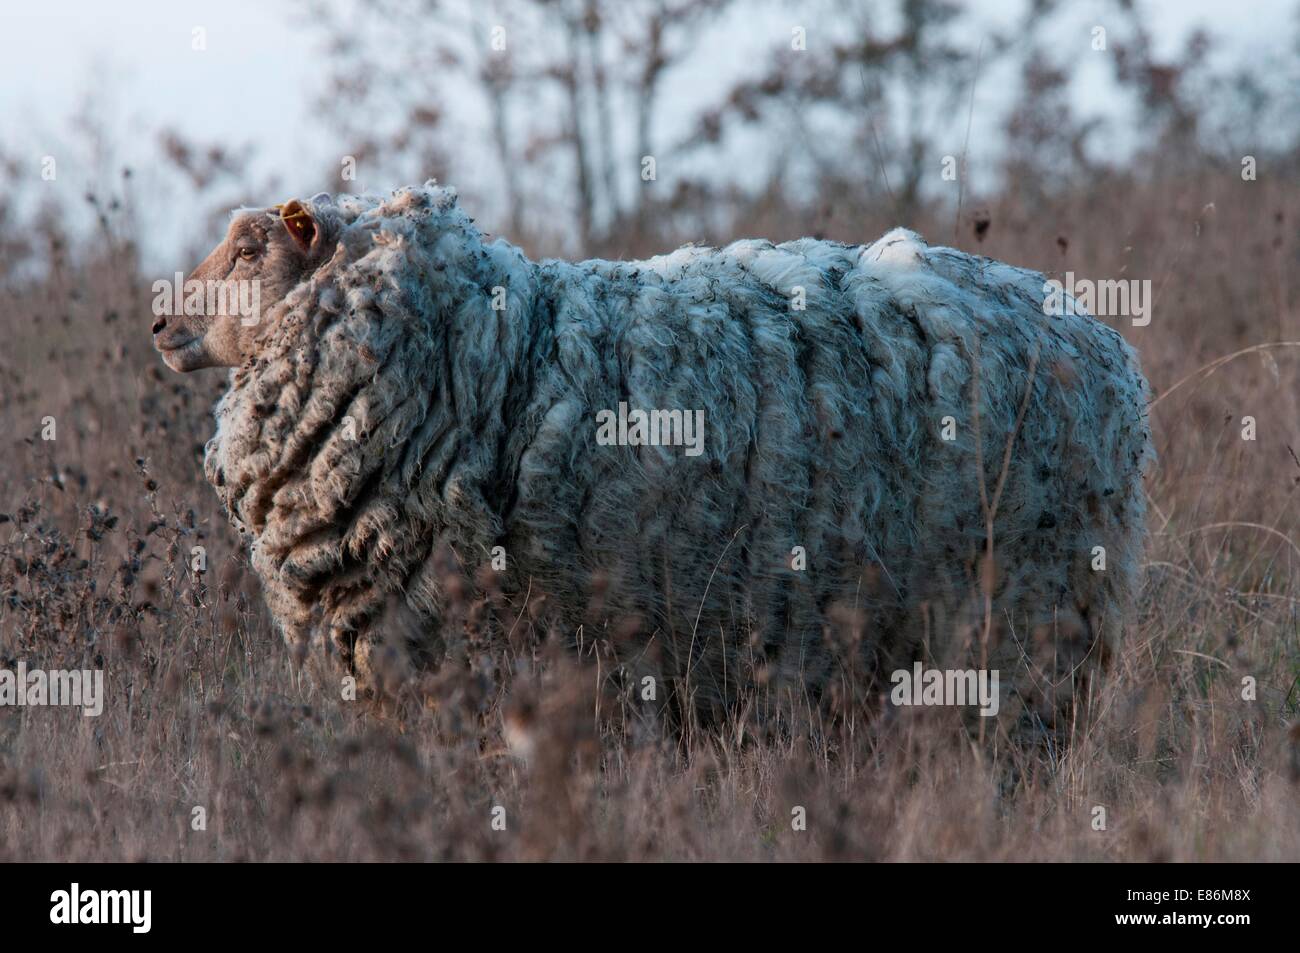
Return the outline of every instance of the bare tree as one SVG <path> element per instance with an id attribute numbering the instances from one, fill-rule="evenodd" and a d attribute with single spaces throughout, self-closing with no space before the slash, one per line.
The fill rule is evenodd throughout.
<path id="1" fill-rule="evenodd" d="M 607 245 L 613 233 L 625 227 L 627 199 L 639 219 L 646 197 L 639 176 L 641 157 L 655 154 L 654 124 L 662 82 L 692 51 L 701 26 L 724 10 L 732 0 L 521 0 L 500 8 L 467 0 L 371 0 L 343 5 L 314 0 L 308 4 L 311 24 L 323 33 L 334 69 L 322 105 L 355 151 L 368 159 L 395 164 L 421 150 L 441 166 L 469 160 L 468 149 L 449 146 L 448 97 L 469 89 L 485 103 L 487 147 L 495 157 L 504 218 L 513 233 L 525 232 L 529 219 L 554 225 L 556 207 L 530 208 L 523 196 L 531 190 L 547 197 L 565 196 L 579 246 L 593 250 Z M 373 120 L 378 105 L 382 116 L 406 116 L 382 129 Z M 558 176 L 568 187 L 552 187 Z M 502 23 L 512 23 L 509 39 Z M 535 188 L 544 179 L 552 188 Z"/>

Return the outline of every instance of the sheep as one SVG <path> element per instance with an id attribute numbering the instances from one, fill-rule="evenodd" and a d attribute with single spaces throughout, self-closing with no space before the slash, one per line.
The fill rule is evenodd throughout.
<path id="1" fill-rule="evenodd" d="M 246 534 L 270 611 L 290 646 L 379 692 L 379 658 L 396 652 L 407 671 L 435 670 L 453 650 L 448 602 L 486 577 L 517 601 L 544 593 L 569 636 L 632 631 L 624 665 L 637 679 L 654 678 L 686 709 L 706 714 L 728 709 L 759 684 L 814 701 L 846 670 L 868 687 L 914 662 L 1001 671 L 1001 694 L 1049 720 L 1120 646 L 1133 605 L 1144 541 L 1144 477 L 1153 459 L 1146 414 L 1149 392 L 1134 352 L 1118 333 L 1084 313 L 1045 314 L 1043 275 L 927 243 L 903 228 L 862 247 L 821 240 L 738 241 L 719 250 L 693 245 L 644 261 L 532 261 L 506 240 L 485 241 L 450 190 L 431 183 L 379 197 L 326 196 L 235 214 L 226 237 L 190 280 L 261 283 L 259 320 L 230 313 L 164 316 L 154 324 L 155 345 L 173 370 L 232 367 L 204 468 L 235 526 Z"/>

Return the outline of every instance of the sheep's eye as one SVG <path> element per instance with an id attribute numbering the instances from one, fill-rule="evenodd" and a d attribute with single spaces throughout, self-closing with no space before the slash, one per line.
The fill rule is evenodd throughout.
<path id="1" fill-rule="evenodd" d="M 238 254 L 240 258 L 246 261 L 250 261 L 257 256 L 257 250 L 252 247 L 246 247 L 238 249 Z"/>

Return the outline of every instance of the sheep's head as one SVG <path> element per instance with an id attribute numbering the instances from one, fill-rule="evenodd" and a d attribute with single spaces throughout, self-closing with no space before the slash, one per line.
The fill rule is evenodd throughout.
<path id="1" fill-rule="evenodd" d="M 254 353 L 258 337 L 265 328 L 264 317 L 327 258 L 333 243 L 329 225 L 302 203 L 296 200 L 270 209 L 240 212 L 232 220 L 225 238 L 189 275 L 180 294 L 166 289 L 155 298 L 154 345 L 170 368 L 180 373 L 208 367 L 237 367 Z"/>

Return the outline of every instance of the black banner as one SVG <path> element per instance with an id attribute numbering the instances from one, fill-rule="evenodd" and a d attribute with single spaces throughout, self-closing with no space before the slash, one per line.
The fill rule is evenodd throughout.
<path id="1" fill-rule="evenodd" d="M 0 873 L 6 880 L 6 938 L 66 936 L 80 940 L 103 937 L 130 944 L 160 939 L 219 941 L 244 939 L 373 940 L 377 923 L 387 930 L 416 928 L 436 916 L 458 930 L 483 922 L 493 930 L 516 922 L 535 939 L 565 910 L 595 925 L 604 918 L 652 917 L 656 933 L 677 916 L 689 916 L 694 933 L 701 927 L 701 907 L 686 900 L 693 885 L 716 902 L 739 901 L 755 925 L 776 916 L 805 924 L 816 909 L 830 922 L 845 908 L 867 912 L 878 924 L 912 924 L 930 940 L 987 934 L 991 926 L 1025 937 L 1042 928 L 1081 939 L 1102 934 L 1186 937 L 1193 932 L 1229 942 L 1255 931 L 1288 930 L 1294 911 L 1283 907 L 1293 896 L 1291 868 L 1259 865 L 917 865 L 859 870 L 824 864 L 824 870 L 718 869 L 702 865 L 668 871 L 626 869 L 601 876 L 596 889 L 587 871 L 547 871 L 540 881 L 528 870 L 400 865 L 199 865 L 9 865 Z M 718 918 L 718 931 L 746 933 L 734 914 Z M 653 890 L 671 877 L 671 891 Z M 752 906 L 756 897 L 766 897 L 762 910 Z"/>

